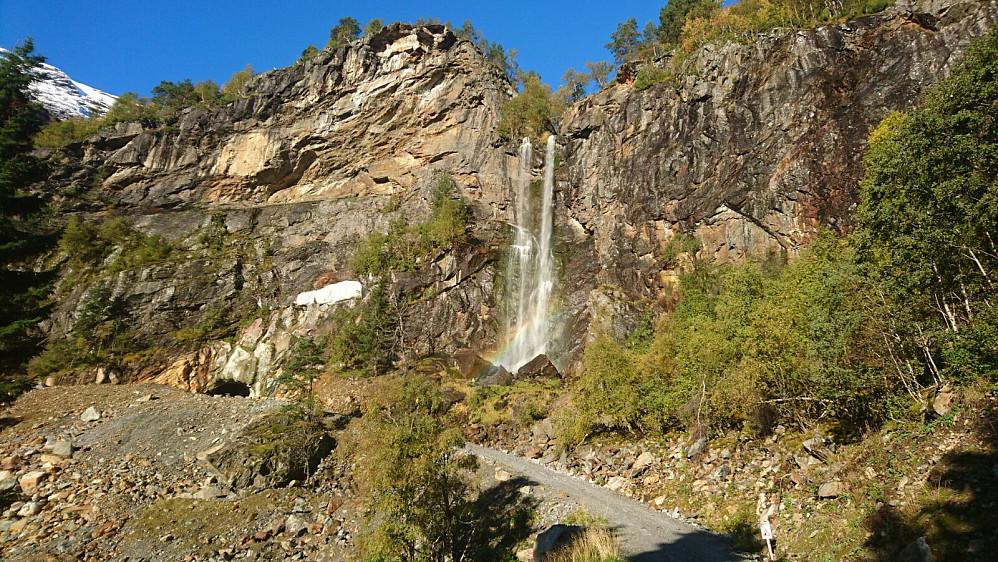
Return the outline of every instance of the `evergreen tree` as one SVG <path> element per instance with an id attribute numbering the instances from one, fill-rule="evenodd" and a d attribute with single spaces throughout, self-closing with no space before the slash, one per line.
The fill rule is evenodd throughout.
<path id="1" fill-rule="evenodd" d="M 368 23 L 364 31 L 364 34 L 369 37 L 377 33 L 382 30 L 385 26 L 383 18 L 372 18 Z"/>
<path id="2" fill-rule="evenodd" d="M 714 0 L 669 0 L 666 6 L 660 10 L 659 40 L 663 43 L 675 45 L 679 43 L 686 20 L 695 17 L 708 17 L 720 8 L 720 4 Z"/>
<path id="3" fill-rule="evenodd" d="M 47 230 L 43 202 L 39 197 L 27 193 L 27 185 L 43 178 L 44 167 L 41 161 L 30 153 L 33 148 L 32 138 L 44 125 L 44 109 L 28 100 L 27 88 L 35 77 L 31 71 L 45 59 L 33 54 L 33 43 L 30 38 L 12 51 L 0 54 L 0 371 L 5 387 L 10 373 L 18 371 L 33 350 L 35 341 L 29 334 L 44 315 L 43 302 L 48 292 L 49 275 L 34 271 L 30 262 L 53 241 Z M 0 388 L 0 394 L 6 393 L 6 388 Z"/>
<path id="4" fill-rule="evenodd" d="M 330 36 L 326 46 L 327 49 L 333 50 L 347 45 L 358 38 L 361 34 L 361 29 L 359 23 L 353 17 L 345 17 L 340 19 L 337 25 L 330 30 Z"/>
<path id="5" fill-rule="evenodd" d="M 630 18 L 624 22 L 618 23 L 616 31 L 611 36 L 612 41 L 604 45 L 614 56 L 614 60 L 618 65 L 624 62 L 630 58 L 636 53 L 641 41 L 641 34 L 638 29 L 638 25 L 635 18 Z"/>

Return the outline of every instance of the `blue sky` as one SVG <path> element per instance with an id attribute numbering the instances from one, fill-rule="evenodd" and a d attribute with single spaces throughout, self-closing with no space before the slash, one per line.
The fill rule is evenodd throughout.
<path id="1" fill-rule="evenodd" d="M 419 2 L 369 0 L 365 2 L 228 0 L 90 1 L 0 0 L 0 45 L 9 48 L 28 35 L 34 37 L 36 52 L 47 57 L 48 62 L 66 71 L 73 79 L 117 95 L 129 90 L 145 95 L 162 80 L 213 80 L 220 84 L 249 63 L 258 73 L 293 63 L 309 43 L 321 48 L 328 38 L 329 30 L 341 17 L 352 16 L 363 24 L 377 16 L 389 21 L 413 21 L 421 17 L 434 17 L 458 25 L 468 18 L 488 39 L 519 50 L 518 61 L 523 69 L 538 71 L 546 82 L 557 84 L 568 66 L 582 71 L 586 61 L 612 59 L 604 47 L 619 22 L 634 16 L 642 27 L 647 20 L 656 20 L 665 1 L 579 1 L 485 2 L 476 0 Z"/>

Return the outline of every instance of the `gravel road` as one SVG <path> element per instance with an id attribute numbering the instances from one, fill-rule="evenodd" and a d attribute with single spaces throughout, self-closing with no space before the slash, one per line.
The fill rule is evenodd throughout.
<path id="1" fill-rule="evenodd" d="M 502 466 L 514 476 L 520 476 L 548 489 L 566 494 L 583 506 L 589 514 L 605 519 L 618 535 L 623 554 L 630 560 L 637 562 L 680 561 L 737 561 L 747 559 L 734 551 L 725 539 L 637 503 L 602 487 L 591 484 L 524 458 L 474 444 L 468 443 L 465 448 L 488 463 Z"/>

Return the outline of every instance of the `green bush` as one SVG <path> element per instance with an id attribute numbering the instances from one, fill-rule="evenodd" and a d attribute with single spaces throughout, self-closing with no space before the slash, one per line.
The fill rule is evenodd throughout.
<path id="1" fill-rule="evenodd" d="M 441 175 L 432 191 L 430 199 L 431 215 L 426 221 L 411 223 L 402 217 L 391 222 L 387 233 L 373 232 L 359 242 L 350 263 L 352 269 L 359 274 L 378 277 L 392 271 L 410 271 L 422 267 L 423 260 L 438 250 L 466 240 L 466 232 L 470 214 L 462 197 L 454 198 L 453 194 L 457 187 L 455 182 L 449 177 Z"/>
<path id="2" fill-rule="evenodd" d="M 392 309 L 387 289 L 384 283 L 378 283 L 371 290 L 365 302 L 353 308 L 339 308 L 328 322 L 334 329 L 329 337 L 327 345 L 329 366 L 335 371 L 348 376 L 374 376 L 382 373 L 391 367 L 394 357 L 395 332 L 397 325 L 397 318 Z"/>
<path id="3" fill-rule="evenodd" d="M 670 76 L 669 72 L 651 64 L 641 66 L 634 81 L 634 88 L 638 91 L 642 91 L 650 87 L 655 84 L 668 80 Z"/>
<path id="4" fill-rule="evenodd" d="M 550 86 L 542 82 L 540 76 L 531 70 L 527 73 L 521 73 L 522 91 L 504 104 L 500 111 L 500 119 L 496 128 L 497 134 L 508 139 L 516 139 L 527 136 L 540 140 L 555 131 L 555 122 L 563 108 L 558 107 L 558 96 L 554 95 Z"/>
<path id="5" fill-rule="evenodd" d="M 764 433 L 776 420 L 806 425 L 820 419 L 834 420 L 847 432 L 884 420 L 881 406 L 890 394 L 902 390 L 912 381 L 895 373 L 892 365 L 885 362 L 881 328 L 885 318 L 894 318 L 891 310 L 874 298 L 876 292 L 849 243 L 825 233 L 792 264 L 779 267 L 752 262 L 736 266 L 689 266 L 681 276 L 677 309 L 659 319 L 652 335 L 641 326 L 622 344 L 603 334 L 585 349 L 581 375 L 573 390 L 572 412 L 563 415 L 562 438 L 572 444 L 595 432 L 608 430 L 654 432 L 683 426 L 698 431 L 747 423 Z M 674 246 L 694 250 L 696 246 L 677 235 Z"/>

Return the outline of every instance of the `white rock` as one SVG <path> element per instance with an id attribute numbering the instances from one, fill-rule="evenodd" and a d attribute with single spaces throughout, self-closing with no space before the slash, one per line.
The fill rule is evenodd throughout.
<path id="1" fill-rule="evenodd" d="M 89 422 L 99 420 L 101 417 L 102 413 L 93 406 L 91 406 L 84 411 L 81 416 L 81 420 L 85 422 Z"/>
<path id="2" fill-rule="evenodd" d="M 41 505 L 37 502 L 29 502 L 24 505 L 18 510 L 17 515 L 21 517 L 27 517 L 37 515 L 41 510 Z"/>

